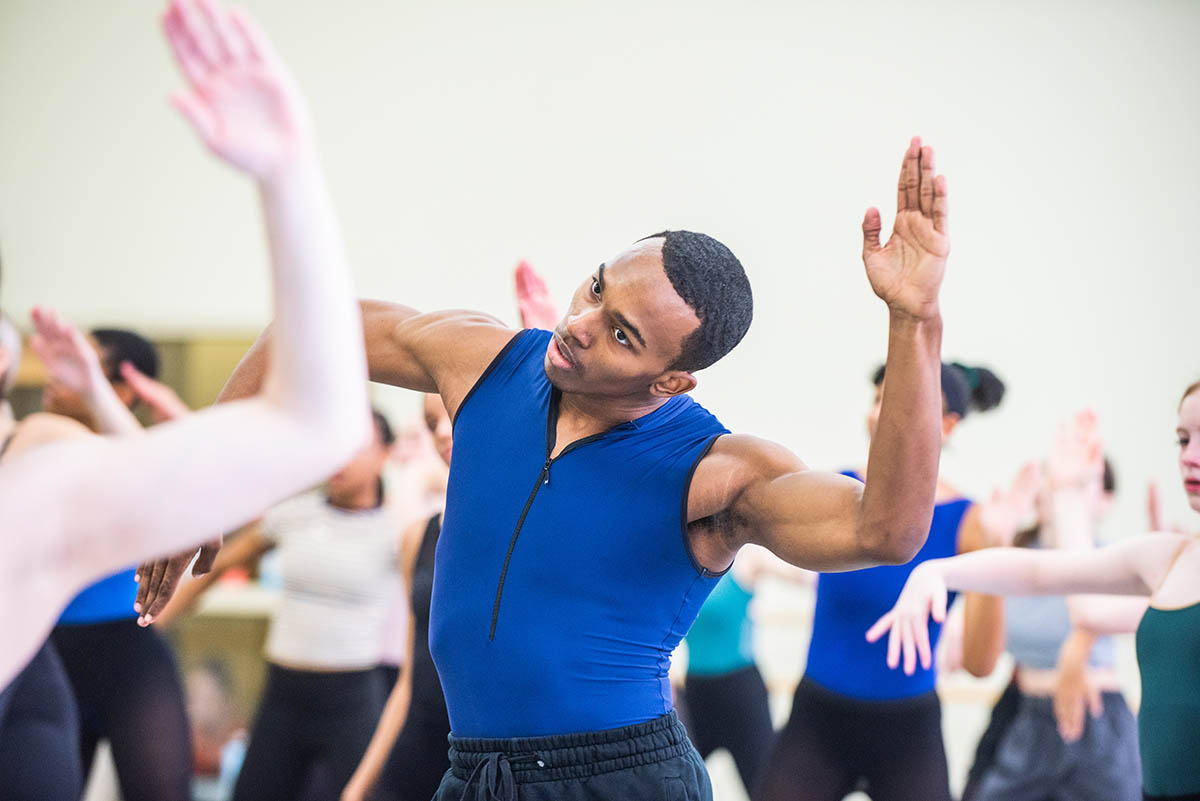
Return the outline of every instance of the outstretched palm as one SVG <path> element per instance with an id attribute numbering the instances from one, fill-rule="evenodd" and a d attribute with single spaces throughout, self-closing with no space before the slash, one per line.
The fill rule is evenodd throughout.
<path id="1" fill-rule="evenodd" d="M 893 309 L 920 318 L 926 318 L 936 313 L 938 295 L 949 250 L 949 242 L 946 230 L 947 212 L 946 182 L 944 176 L 935 176 L 933 150 L 914 137 L 905 155 L 899 181 L 897 211 L 893 231 L 886 244 L 881 245 L 881 218 L 877 209 L 869 208 L 863 220 L 864 245 L 863 258 L 869 281 L 875 293 Z"/>
<path id="2" fill-rule="evenodd" d="M 173 0 L 163 19 L 164 29 L 174 55 L 190 86 L 171 98 L 211 150 L 226 161 L 260 179 L 266 178 L 311 149 L 312 137 L 308 113 L 289 73 L 252 20 L 244 13 L 219 7 L 214 0 Z"/>

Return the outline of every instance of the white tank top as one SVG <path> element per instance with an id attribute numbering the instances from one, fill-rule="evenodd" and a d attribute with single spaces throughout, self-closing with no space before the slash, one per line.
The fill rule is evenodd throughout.
<path id="1" fill-rule="evenodd" d="M 263 535 L 277 545 L 284 592 L 272 621 L 266 645 L 266 657 L 273 662 L 316 670 L 346 670 L 371 668 L 380 662 L 387 608 L 395 593 L 398 528 L 387 509 L 345 510 L 329 505 L 322 493 L 310 493 L 284 502 L 265 514 L 262 524 Z"/>

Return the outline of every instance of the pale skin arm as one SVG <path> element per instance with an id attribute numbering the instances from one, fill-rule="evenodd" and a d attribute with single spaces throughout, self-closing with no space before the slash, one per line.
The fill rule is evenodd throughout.
<path id="1" fill-rule="evenodd" d="M 132 437 L 80 439 L 46 446 L 0 464 L 0 530 L 12 535 L 0 538 L 0 627 L 7 639 L 0 660 L 0 684 L 6 683 L 37 646 L 67 600 L 89 581 L 145 558 L 174 551 L 257 517 L 264 509 L 338 469 L 370 435 L 364 359 L 348 269 L 334 213 L 317 166 L 305 110 L 283 65 L 249 19 L 209 4 L 173 3 L 164 19 L 167 36 L 190 86 L 174 99 L 212 151 L 257 180 L 268 224 L 278 331 L 268 380 L 260 397 L 203 412 Z M 32 596 L 45 601 L 32 608 L 24 601 Z"/>
<path id="2" fill-rule="evenodd" d="M 368 435 L 365 359 L 361 349 L 361 324 L 353 304 L 349 270 L 339 227 L 318 161 L 307 108 L 291 76 L 270 43 L 244 14 L 217 9 L 213 0 L 197 3 L 174 3 L 163 20 L 168 40 L 190 87 L 172 99 L 211 151 L 256 179 L 264 215 L 275 283 L 276 348 L 261 363 L 263 393 L 297 420 L 319 420 L 322 424 L 311 426 L 310 436 L 342 442 L 348 435 L 363 441 Z M 164 607 L 195 550 L 140 565 L 136 609 L 147 626 Z M 319 473 L 292 487 L 292 491 L 322 479 L 352 455 L 345 452 Z M 195 573 L 207 571 L 219 545 L 209 542 L 196 564 Z M 233 524 L 241 524 L 290 492 L 285 490 Z M 327 413 L 334 409 L 350 410 L 342 421 Z"/>
<path id="3" fill-rule="evenodd" d="M 889 637 L 887 661 L 895 669 L 903 652 L 905 673 L 914 673 L 918 657 L 925 668 L 929 668 L 931 659 L 927 628 L 928 617 L 944 621 L 948 589 L 1003 595 L 1063 595 L 1092 593 L 1149 596 L 1160 585 L 1174 558 L 1187 540 L 1179 535 L 1149 534 L 1091 551 L 1037 551 L 1013 548 L 992 548 L 946 559 L 926 561 L 913 570 L 895 606 L 867 631 L 867 640 L 874 642 L 887 633 Z"/>
<path id="4" fill-rule="evenodd" d="M 404 667 L 390 694 L 368 747 L 359 765 L 341 795 L 341 801 L 363 801 L 374 787 L 386 763 L 396 739 L 403 728 L 411 701 L 412 685 L 412 667 L 414 657 L 416 622 L 410 606 L 410 614 Z M 428 521 L 421 521 L 411 526 L 403 533 L 399 567 L 404 578 L 404 586 L 411 588 L 416 560 Z"/>
<path id="5" fill-rule="evenodd" d="M 703 528 L 715 536 L 698 535 L 692 544 L 706 567 L 721 570 L 746 541 L 762 545 L 793 565 L 820 571 L 850 570 L 882 563 L 907 563 L 926 540 L 932 516 L 941 441 L 940 349 L 942 324 L 937 298 L 950 246 L 946 232 L 947 203 L 945 178 L 935 175 L 933 151 L 914 138 L 904 156 L 898 191 L 898 210 L 893 232 L 885 246 L 880 243 L 881 223 L 878 210 L 869 208 L 863 222 L 863 260 L 872 290 L 889 305 L 890 316 L 886 382 L 877 432 L 871 444 L 866 485 L 848 477 L 811 471 L 787 449 L 749 436 L 722 436 L 697 469 L 689 499 L 689 522 L 713 520 Z"/>
<path id="6" fill-rule="evenodd" d="M 1035 497 L 1041 481 L 1041 468 L 1035 460 L 1022 465 L 1010 486 L 996 489 L 987 501 L 972 506 L 964 520 L 958 553 L 967 553 L 984 548 L 1011 546 L 1021 524 L 1032 514 Z M 962 666 L 974 676 L 983 677 L 992 673 L 1006 645 L 1006 635 L 1003 600 L 999 596 L 976 593 L 965 593 L 963 603 L 963 643 Z"/>

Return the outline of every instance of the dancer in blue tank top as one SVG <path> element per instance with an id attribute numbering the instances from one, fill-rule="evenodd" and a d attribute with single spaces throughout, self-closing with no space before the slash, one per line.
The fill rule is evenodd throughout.
<path id="1" fill-rule="evenodd" d="M 734 435 L 689 396 L 699 372 L 731 350 L 747 331 L 753 310 L 748 278 L 729 248 L 702 234 L 671 230 L 642 239 L 586 276 L 554 331 L 515 332 L 485 314 L 456 311 L 422 314 L 403 306 L 373 301 L 362 304 L 372 379 L 441 395 L 454 422 L 455 448 L 443 527 L 437 548 L 430 628 L 430 646 L 444 689 L 452 729 L 451 765 L 437 797 L 454 799 L 477 790 L 498 798 L 606 798 L 711 798 L 703 764 L 673 715 L 667 674 L 671 652 L 742 544 L 757 542 L 793 564 L 824 571 L 909 561 L 928 533 L 936 486 L 941 414 L 939 289 L 947 254 L 945 181 L 934 174 L 933 151 L 914 139 L 903 159 L 894 232 L 882 245 L 880 213 L 871 208 L 864 219 L 864 260 L 871 287 L 890 306 L 889 376 L 866 482 L 810 470 L 784 447 L 747 435 Z M 269 334 L 255 346 L 226 386 L 225 400 L 251 394 L 263 381 Z M 787 365 L 792 343 L 778 342 L 780 362 Z"/>
<path id="2" fill-rule="evenodd" d="M 758 801 L 838 801 L 858 787 L 878 801 L 950 801 L 950 792 L 934 670 L 922 670 L 911 676 L 888 670 L 883 657 L 884 644 L 865 642 L 863 631 L 894 603 L 914 567 L 924 561 L 991 545 L 979 509 L 941 480 L 928 539 L 913 559 L 904 564 L 839 573 L 823 573 L 818 580 L 814 619 L 805 672 L 796 691 L 789 720 L 781 732 L 754 797 Z M 987 369 L 945 364 L 940 368 L 943 400 L 942 435 L 944 440 L 969 412 L 994 408 L 1003 397 L 1004 385 Z M 867 420 L 872 440 L 877 434 L 886 374 L 882 365 L 874 374 L 875 401 Z M 995 598 L 980 596 L 970 600 L 985 610 L 971 609 L 971 617 L 986 616 L 986 607 L 1001 603 Z M 930 640 L 936 642 L 942 624 L 930 622 Z M 859 471 L 846 471 L 847 475 L 861 480 Z"/>

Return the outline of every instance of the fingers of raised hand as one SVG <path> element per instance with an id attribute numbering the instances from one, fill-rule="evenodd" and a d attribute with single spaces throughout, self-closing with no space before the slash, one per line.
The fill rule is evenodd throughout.
<path id="1" fill-rule="evenodd" d="M 215 66 L 213 62 L 197 40 L 195 32 L 184 3 L 172 1 L 162 19 L 163 29 L 175 58 L 190 85 L 196 90 L 207 78 Z"/>
<path id="2" fill-rule="evenodd" d="M 865 636 L 867 641 L 873 643 L 877 641 L 883 634 L 892 628 L 897 613 L 893 609 L 881 617 L 867 632 Z"/>
<path id="3" fill-rule="evenodd" d="M 928 216 L 933 215 L 935 182 L 934 163 L 934 150 L 928 146 L 922 146 L 919 152 L 919 180 L 918 197 L 920 210 L 923 215 Z"/>
<path id="4" fill-rule="evenodd" d="M 933 203 L 932 208 L 933 224 L 936 231 L 943 234 L 947 233 L 948 219 L 948 206 L 946 177 L 938 175 L 933 179 Z"/>
<path id="5" fill-rule="evenodd" d="M 865 213 L 862 225 L 863 236 L 864 240 L 863 253 L 864 258 L 881 249 L 881 243 L 880 239 L 882 224 L 880 213 L 877 208 L 871 207 Z"/>
<path id="6" fill-rule="evenodd" d="M 903 652 L 903 668 L 906 675 L 913 675 L 915 671 L 918 653 L 918 643 L 913 620 L 908 616 L 904 616 L 902 620 L 901 637 Z"/>
<path id="7" fill-rule="evenodd" d="M 905 154 L 899 179 L 897 207 L 899 211 L 911 210 L 915 211 L 919 209 L 920 163 L 920 157 L 921 141 L 919 137 L 913 137 Z"/>

